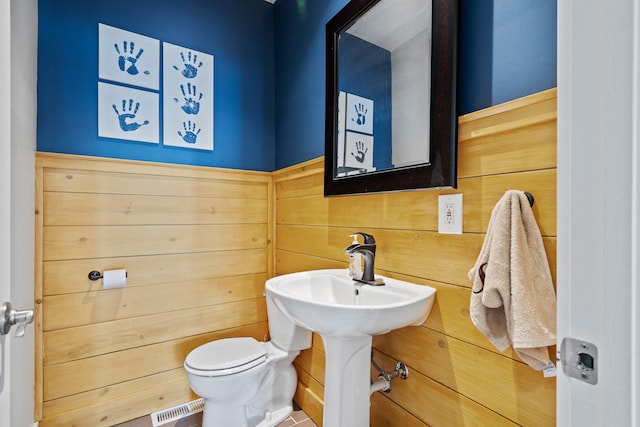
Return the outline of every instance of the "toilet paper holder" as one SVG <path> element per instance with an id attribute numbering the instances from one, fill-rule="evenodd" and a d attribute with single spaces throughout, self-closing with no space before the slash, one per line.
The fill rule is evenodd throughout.
<path id="1" fill-rule="evenodd" d="M 101 272 L 96 270 L 92 270 L 94 271 L 89 272 L 88 276 L 89 280 L 94 281 L 101 279 L 103 277 Z"/>
<path id="2" fill-rule="evenodd" d="M 94 281 L 104 278 L 101 272 L 96 270 L 92 270 L 94 271 L 89 272 L 88 276 L 89 280 Z M 125 277 L 128 277 L 128 273 L 129 272 L 125 273 Z"/>

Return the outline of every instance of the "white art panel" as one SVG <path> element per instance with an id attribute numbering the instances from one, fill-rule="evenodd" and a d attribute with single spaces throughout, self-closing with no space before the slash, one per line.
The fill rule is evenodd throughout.
<path id="1" fill-rule="evenodd" d="M 146 88 L 159 91 L 159 79 L 160 61 L 159 40 L 99 23 L 99 78 L 112 81 Z"/>
<path id="2" fill-rule="evenodd" d="M 164 42 L 163 47 L 163 145 L 205 150 L 213 150 L 214 146 L 214 59 L 213 55 L 174 45 Z"/>
<path id="3" fill-rule="evenodd" d="M 346 132 L 346 147 L 345 166 L 367 171 L 374 171 L 373 162 L 373 144 L 374 140 L 373 136 L 361 134 L 353 132 Z"/>
<path id="4" fill-rule="evenodd" d="M 135 89 L 123 86 L 99 82 L 98 87 L 98 136 L 103 137 L 159 144 L 159 93 Z"/>
<path id="5" fill-rule="evenodd" d="M 372 100 L 352 94 L 348 93 L 346 103 L 346 129 L 373 135 L 373 122 L 374 102 Z"/>

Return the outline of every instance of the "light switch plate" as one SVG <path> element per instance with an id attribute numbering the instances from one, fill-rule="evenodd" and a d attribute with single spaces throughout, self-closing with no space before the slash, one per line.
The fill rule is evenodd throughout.
<path id="1" fill-rule="evenodd" d="M 444 234 L 463 234 L 463 193 L 457 194 L 438 195 L 439 206 L 438 213 L 438 232 Z"/>

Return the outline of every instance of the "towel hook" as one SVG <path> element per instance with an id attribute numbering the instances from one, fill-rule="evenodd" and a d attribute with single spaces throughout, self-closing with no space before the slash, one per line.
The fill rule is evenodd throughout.
<path id="1" fill-rule="evenodd" d="M 534 196 L 529 192 L 525 191 L 522 193 L 524 193 L 528 200 L 531 207 L 533 207 L 535 201 Z"/>

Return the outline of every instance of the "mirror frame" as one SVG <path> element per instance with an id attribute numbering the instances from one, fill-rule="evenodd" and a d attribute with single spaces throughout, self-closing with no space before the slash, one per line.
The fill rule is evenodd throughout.
<path id="1" fill-rule="evenodd" d="M 432 0 L 432 23 L 430 125 L 430 163 L 342 177 L 333 177 L 337 153 L 338 56 L 338 40 L 340 32 L 347 28 L 381 0 L 352 0 L 326 24 L 326 87 L 324 196 L 328 196 L 432 188 L 432 189 L 457 188 L 457 123 L 456 100 L 458 18 L 458 0 Z"/>

